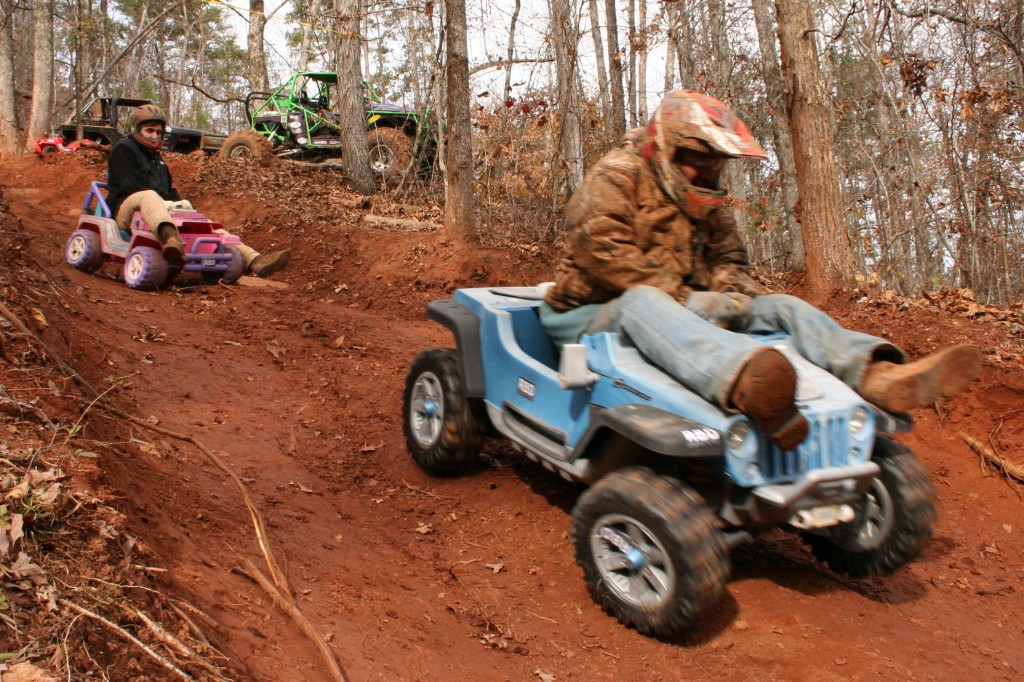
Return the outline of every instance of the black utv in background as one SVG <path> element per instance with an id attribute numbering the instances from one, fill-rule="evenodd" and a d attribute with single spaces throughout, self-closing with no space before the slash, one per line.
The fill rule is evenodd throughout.
<path id="1" fill-rule="evenodd" d="M 83 108 L 81 117 L 82 131 L 81 139 L 104 145 L 111 145 L 131 132 L 129 116 L 132 109 L 145 104 L 153 104 L 149 99 L 114 97 L 97 97 Z M 198 150 L 213 152 L 219 149 L 226 136 L 203 131 L 172 126 L 168 126 L 162 148 L 165 150 L 186 153 Z M 79 139 L 78 128 L 78 119 L 73 113 L 69 120 L 57 129 L 57 134 L 61 136 L 65 146 Z"/>

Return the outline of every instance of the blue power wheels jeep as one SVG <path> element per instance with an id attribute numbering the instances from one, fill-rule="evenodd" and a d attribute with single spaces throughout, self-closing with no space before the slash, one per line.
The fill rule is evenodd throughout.
<path id="1" fill-rule="evenodd" d="M 780 526 L 801 533 L 815 555 L 833 569 L 857 577 L 887 575 L 917 556 L 931 536 L 936 510 L 928 473 L 910 451 L 885 434 L 910 430 L 910 417 L 880 411 L 830 374 L 799 357 L 783 334 L 758 338 L 784 352 L 799 372 L 797 404 L 810 424 L 810 436 L 793 451 L 782 452 L 743 414 L 728 414 L 693 393 L 646 360 L 616 333 L 598 333 L 557 351 L 537 318 L 542 289 L 538 287 L 459 289 L 452 298 L 429 303 L 427 316 L 452 330 L 459 350 L 435 349 L 420 353 L 413 362 L 404 389 L 403 420 L 407 446 L 417 464 L 433 474 L 465 469 L 480 452 L 484 438 L 493 431 L 508 439 L 516 450 L 567 479 L 590 486 L 578 498 L 572 514 L 576 557 L 594 599 L 623 623 L 651 636 L 670 636 L 689 626 L 719 600 L 731 573 L 729 549 L 765 530 Z"/>

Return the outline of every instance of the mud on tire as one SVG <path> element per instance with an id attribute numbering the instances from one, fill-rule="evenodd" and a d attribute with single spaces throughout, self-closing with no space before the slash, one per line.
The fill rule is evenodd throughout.
<path id="1" fill-rule="evenodd" d="M 419 354 L 414 360 L 407 375 L 403 397 L 403 428 L 408 449 L 416 463 L 426 471 L 435 473 L 452 472 L 463 468 L 473 461 L 480 452 L 484 428 L 473 403 L 465 394 L 456 353 L 449 349 L 433 349 Z"/>
<path id="2" fill-rule="evenodd" d="M 369 154 L 370 165 L 373 176 L 388 186 L 397 186 L 413 159 L 414 143 L 402 130 L 394 128 L 373 128 L 368 132 Z"/>
<path id="3" fill-rule="evenodd" d="M 674 635 L 689 626 L 720 599 L 731 570 L 725 538 L 717 528 L 714 514 L 696 494 L 679 481 L 659 475 L 644 467 L 628 467 L 605 476 L 581 495 L 573 511 L 573 532 L 577 561 L 583 570 L 592 597 L 612 616 L 643 634 L 664 637 Z"/>
<path id="4" fill-rule="evenodd" d="M 862 501 L 855 505 L 856 516 L 854 520 L 820 533 L 804 532 L 803 536 L 815 557 L 828 565 L 832 570 L 858 578 L 888 575 L 918 556 L 933 534 L 933 524 L 936 518 L 935 491 L 925 468 L 908 448 L 888 437 L 879 435 L 872 458 L 881 468 L 881 473 Z"/>
<path id="5" fill-rule="evenodd" d="M 269 141 L 262 135 L 254 130 L 244 130 L 232 133 L 226 138 L 220 149 L 220 155 L 225 158 L 246 158 L 261 164 L 267 164 L 273 157 L 273 152 Z"/>

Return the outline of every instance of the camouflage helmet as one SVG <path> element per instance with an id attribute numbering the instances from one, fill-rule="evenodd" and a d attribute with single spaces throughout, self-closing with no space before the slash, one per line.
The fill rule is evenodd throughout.
<path id="1" fill-rule="evenodd" d="M 765 159 L 766 155 L 744 122 L 740 119 L 722 102 L 705 94 L 677 89 L 667 94 L 656 109 L 648 126 L 648 132 L 653 135 L 659 147 L 668 150 L 683 148 L 703 153 L 733 158 L 742 157 Z"/>
<path id="2" fill-rule="evenodd" d="M 679 163 L 683 150 L 716 157 L 765 159 L 765 153 L 748 128 L 725 104 L 707 95 L 691 91 L 677 90 L 667 94 L 654 112 L 647 127 L 648 147 L 644 156 L 649 159 L 662 189 L 690 218 L 706 221 L 714 210 L 725 204 L 727 192 L 718 186 L 716 179 L 713 185 L 691 183 Z"/>
<path id="3" fill-rule="evenodd" d="M 133 131 L 138 132 L 142 125 L 146 123 L 156 122 L 167 128 L 167 120 L 165 114 L 159 107 L 154 104 L 144 104 L 133 109 L 130 114 L 130 120 Z"/>

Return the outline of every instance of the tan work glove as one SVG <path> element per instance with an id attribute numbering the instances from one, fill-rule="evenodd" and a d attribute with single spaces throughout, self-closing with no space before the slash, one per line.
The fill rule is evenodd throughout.
<path id="1" fill-rule="evenodd" d="M 693 291 L 688 295 L 685 307 L 707 321 L 726 329 L 741 330 L 748 326 L 752 312 L 753 300 L 750 296 L 735 292 L 726 293 L 703 291 Z"/>

